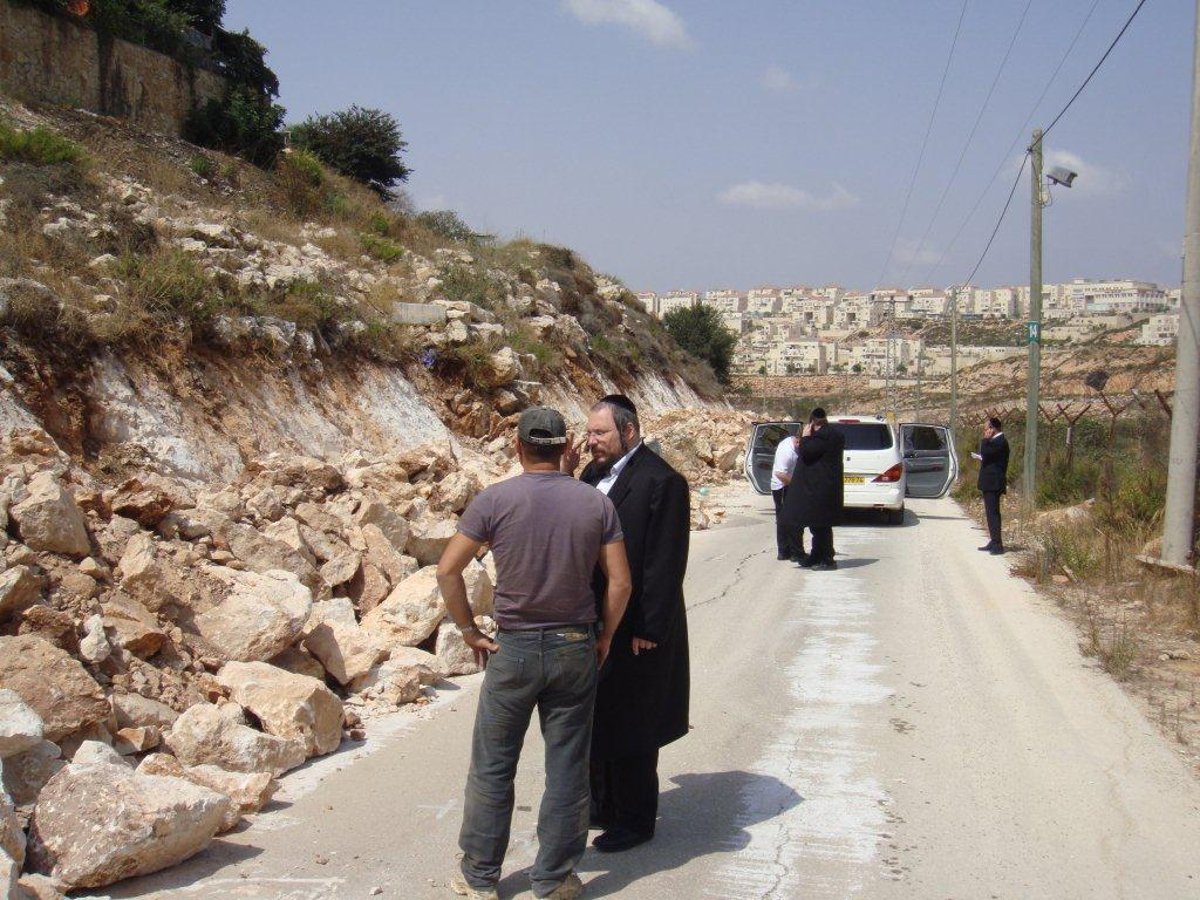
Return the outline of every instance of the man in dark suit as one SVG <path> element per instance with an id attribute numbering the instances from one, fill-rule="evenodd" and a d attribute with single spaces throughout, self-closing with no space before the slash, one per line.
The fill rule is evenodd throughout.
<path id="1" fill-rule="evenodd" d="M 688 482 L 664 460 L 642 444 L 636 406 L 624 395 L 608 395 L 591 409 L 587 422 L 587 443 L 592 459 L 579 477 L 609 495 L 621 522 L 633 585 L 626 613 L 613 638 L 611 652 L 601 672 L 596 701 L 591 757 L 592 820 L 604 830 L 592 843 L 601 852 L 620 852 L 650 840 L 654 834 L 658 800 L 658 749 L 688 733 L 689 680 L 688 634 L 683 589 L 689 546 L 690 516 Z M 578 454 L 565 464 L 573 471 Z"/>
<path id="2" fill-rule="evenodd" d="M 842 433 L 828 423 L 824 409 L 818 407 L 812 411 L 809 421 L 801 432 L 798 455 L 784 501 L 784 514 L 788 527 L 801 547 L 803 543 L 801 532 L 807 526 L 812 534 L 812 548 L 807 558 L 801 560 L 801 565 L 818 570 L 832 570 L 837 568 L 833 544 L 833 526 L 840 522 L 844 508 L 843 459 L 845 442 Z"/>
<path id="3" fill-rule="evenodd" d="M 985 424 L 979 450 L 974 456 L 981 461 L 977 484 L 983 499 L 990 541 L 979 549 L 997 555 L 1004 553 L 1001 523 L 1000 496 L 1006 492 L 1009 455 L 1009 445 L 1002 431 L 1001 421 L 995 417 L 990 417 Z"/>

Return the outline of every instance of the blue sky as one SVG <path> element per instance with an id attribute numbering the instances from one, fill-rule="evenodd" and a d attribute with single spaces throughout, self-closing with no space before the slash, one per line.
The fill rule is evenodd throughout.
<path id="1" fill-rule="evenodd" d="M 859 290 L 887 284 L 942 286 L 963 280 L 975 266 L 1011 186 L 1033 126 L 1046 126 L 1065 105 L 1135 8 L 1137 0 L 966 0 L 923 0 L 449 0 L 418 2 L 228 0 L 226 28 L 246 28 L 267 47 L 291 121 L 357 104 L 387 110 L 400 121 L 413 174 L 406 188 L 419 208 L 454 208 L 476 229 L 564 244 L 635 290 L 839 283 Z M 1080 173 L 1072 190 L 1056 189 L 1045 213 L 1045 279 L 1129 277 L 1179 284 L 1195 22 L 1191 0 L 1149 0 L 1103 68 L 1046 139 L 1047 165 L 1064 164 Z M 975 283 L 984 286 L 1028 282 L 1030 188 L 1027 173 Z M 960 15 L 963 21 L 920 170 L 912 180 Z"/>

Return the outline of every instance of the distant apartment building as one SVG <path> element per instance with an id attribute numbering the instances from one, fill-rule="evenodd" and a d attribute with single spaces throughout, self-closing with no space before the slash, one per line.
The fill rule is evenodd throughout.
<path id="1" fill-rule="evenodd" d="M 1179 311 L 1152 315 L 1141 327 L 1141 333 L 1137 343 L 1150 346 L 1170 346 L 1176 343 L 1179 326 Z"/>
<path id="2" fill-rule="evenodd" d="M 876 304 L 870 294 L 851 294 L 845 296 L 834 306 L 833 325 L 836 329 L 849 330 L 873 327 L 883 320 L 882 312 L 884 304 Z"/>
<path id="3" fill-rule="evenodd" d="M 742 297 L 740 293 L 734 290 L 722 289 L 705 291 L 700 301 L 702 305 L 713 307 L 724 316 L 741 312 Z"/>
<path id="4" fill-rule="evenodd" d="M 936 318 L 944 316 L 948 309 L 948 301 L 945 293 L 931 289 L 923 289 L 912 292 L 912 298 L 909 308 L 909 318 Z"/>
<path id="5" fill-rule="evenodd" d="M 1131 314 L 1141 312 L 1161 312 L 1167 309 L 1167 295 L 1159 286 L 1151 283 L 1131 280 L 1091 281 L 1084 279 L 1074 279 L 1068 286 L 1072 308 L 1094 314 Z"/>
<path id="6" fill-rule="evenodd" d="M 635 296 L 638 302 L 647 313 L 651 315 L 657 315 L 658 311 L 657 298 L 657 294 L 653 292 L 637 292 Z"/>
<path id="7" fill-rule="evenodd" d="M 746 312 L 753 316 L 768 316 L 773 315 L 780 311 L 780 302 L 779 289 L 774 287 L 758 287 L 747 292 L 745 306 Z"/>
<path id="8" fill-rule="evenodd" d="M 696 306 L 699 298 L 698 292 L 694 291 L 674 290 L 658 296 L 658 316 L 664 317 L 671 312 Z"/>
<path id="9" fill-rule="evenodd" d="M 813 297 L 820 298 L 836 302 L 843 298 L 847 293 L 846 289 L 839 285 L 834 284 L 812 289 L 810 293 Z"/>
<path id="10" fill-rule="evenodd" d="M 784 370 L 784 374 L 811 374 L 824 375 L 828 370 L 827 354 L 829 345 L 816 340 L 804 340 L 800 341 L 789 341 L 781 346 L 779 360 Z"/>
<path id="11" fill-rule="evenodd" d="M 830 327 L 833 321 L 835 302 L 822 298 L 812 297 L 795 300 L 789 311 L 794 320 L 804 328 L 821 330 Z"/>
<path id="12" fill-rule="evenodd" d="M 1017 288 L 1009 287 L 1000 287 L 977 293 L 976 310 L 980 315 L 986 318 L 997 318 L 1010 319 L 1017 317 L 1019 305 L 1019 292 Z"/>

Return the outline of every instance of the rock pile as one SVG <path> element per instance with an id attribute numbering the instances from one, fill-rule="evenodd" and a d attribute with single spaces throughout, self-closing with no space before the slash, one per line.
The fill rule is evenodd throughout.
<path id="1" fill-rule="evenodd" d="M 745 452 L 752 420 L 749 414 L 733 410 L 707 409 L 678 409 L 648 419 L 642 425 L 647 440 L 658 444 L 665 459 L 687 479 L 693 490 L 692 503 L 692 528 L 698 530 L 706 529 L 724 518 L 724 509 L 709 498 L 707 488 L 743 478 Z"/>
<path id="2" fill-rule="evenodd" d="M 420 699 L 442 677 L 477 671 L 451 625 L 434 576 L 436 560 L 455 529 L 455 518 L 496 470 L 459 458 L 449 446 L 428 445 L 375 460 L 353 454 L 335 464 L 300 456 L 267 456 L 254 461 L 233 484 L 195 485 L 150 474 L 109 487 L 70 462 L 42 432 L 15 430 L 0 448 L 0 743 L 4 790 L 0 796 L 0 882 L 14 894 L 22 866 L 49 878 L 38 890 L 95 887 L 178 863 L 267 801 L 282 774 L 313 756 L 330 753 L 368 717 Z M 470 599 L 481 626 L 491 628 L 492 576 L 477 562 L 467 572 Z"/>

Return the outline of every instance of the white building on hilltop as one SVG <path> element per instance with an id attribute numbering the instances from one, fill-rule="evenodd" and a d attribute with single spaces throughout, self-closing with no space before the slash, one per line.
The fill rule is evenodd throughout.
<path id="1" fill-rule="evenodd" d="M 651 315 L 657 315 L 658 310 L 657 301 L 657 294 L 653 292 L 638 292 L 635 296 L 638 302 L 647 313 Z"/>
<path id="2" fill-rule="evenodd" d="M 658 316 L 664 317 L 671 312 L 680 309 L 691 308 L 697 305 L 699 294 L 695 291 L 674 290 L 658 296 Z"/>
<path id="3" fill-rule="evenodd" d="M 742 309 L 742 298 L 740 293 L 734 290 L 723 289 L 706 291 L 700 301 L 702 305 L 713 307 L 724 316 L 740 313 Z"/>
<path id="4" fill-rule="evenodd" d="M 1068 287 L 1074 309 L 1081 308 L 1092 314 L 1132 314 L 1142 312 L 1162 312 L 1168 308 L 1167 294 L 1159 286 L 1151 283 L 1131 280 L 1091 281 L 1084 279 L 1074 279 Z"/>
<path id="5" fill-rule="evenodd" d="M 780 299 L 778 287 L 760 287 L 749 290 L 746 297 L 746 313 L 757 316 L 770 316 L 780 311 Z"/>
<path id="6" fill-rule="evenodd" d="M 1153 346 L 1171 346 L 1176 343 L 1179 326 L 1179 311 L 1152 315 L 1141 327 L 1141 333 L 1137 341 L 1138 344 Z"/>

